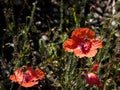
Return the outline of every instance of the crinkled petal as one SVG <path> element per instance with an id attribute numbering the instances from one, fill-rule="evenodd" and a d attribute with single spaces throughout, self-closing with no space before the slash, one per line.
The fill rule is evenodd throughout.
<path id="1" fill-rule="evenodd" d="M 97 48 L 102 48 L 102 40 L 97 40 L 93 39 L 91 40 L 92 44 L 92 47 L 96 49 Z"/>
<path id="2" fill-rule="evenodd" d="M 88 58 L 93 57 L 97 54 L 97 48 L 102 48 L 102 41 L 101 40 L 97 40 L 93 39 L 91 40 L 90 40 L 92 44 L 91 45 L 90 51 L 86 54 L 86 57 L 90 57 Z"/>
<path id="3" fill-rule="evenodd" d="M 42 79 L 43 79 L 45 75 L 44 72 L 39 69 L 35 69 L 35 72 L 37 76 L 37 79 L 41 80 Z"/>
<path id="4" fill-rule="evenodd" d="M 34 79 L 34 81 L 38 80 L 37 76 L 35 72 L 31 67 L 27 67 L 27 69 L 24 74 L 25 75 L 25 74 L 28 75 L 29 75 L 29 81 L 33 81 Z M 24 75 L 24 77 L 25 79 L 26 77 Z M 28 78 L 28 77 L 27 76 L 27 78 Z"/>
<path id="5" fill-rule="evenodd" d="M 76 40 L 85 39 L 93 39 L 95 35 L 93 31 L 88 28 L 79 28 L 75 29 L 72 33 L 71 38 Z"/>
<path id="6" fill-rule="evenodd" d="M 17 70 L 15 70 L 15 77 L 17 81 L 22 81 L 23 79 L 23 72 L 21 68 Z"/>
<path id="7" fill-rule="evenodd" d="M 33 77 L 36 77 L 36 73 L 35 72 L 32 68 L 33 67 L 26 67 L 26 69 L 25 73 L 26 73 Z"/>
<path id="8" fill-rule="evenodd" d="M 10 77 L 10 81 L 11 80 L 15 82 L 19 82 L 17 83 L 24 87 L 31 87 L 39 83 L 38 82 L 37 80 L 39 80 L 43 78 L 44 76 L 44 72 L 38 69 L 34 70 L 33 71 L 32 67 L 29 67 L 25 66 L 21 68 L 16 70 L 15 70 L 14 74 L 16 75 L 10 75 L 9 79 Z"/>
<path id="9" fill-rule="evenodd" d="M 77 46 L 77 42 L 76 41 L 72 39 L 69 39 L 65 41 L 63 45 L 64 50 L 68 52 L 73 52 L 74 50 Z"/>

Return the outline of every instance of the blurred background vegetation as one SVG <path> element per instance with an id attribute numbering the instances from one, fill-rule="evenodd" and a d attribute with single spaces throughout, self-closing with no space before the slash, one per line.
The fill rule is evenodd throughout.
<path id="1" fill-rule="evenodd" d="M 41 80 L 37 86 L 29 88 L 29 90 L 98 90 L 98 87 L 91 87 L 84 83 L 84 77 L 81 76 L 84 72 L 89 71 L 89 68 L 96 62 L 100 62 L 100 68 L 97 73 L 99 76 L 104 86 L 104 90 L 120 90 L 120 31 L 120 0 L 61 0 L 0 0 L 0 72 L 0 90 L 24 90 L 25 88 L 18 89 L 19 85 L 15 83 L 12 83 L 9 79 L 9 75 L 13 73 L 14 70 L 24 65 L 32 66 L 34 68 L 40 68 L 45 72 L 46 76 L 44 80 Z M 78 27 L 87 27 L 91 29 L 96 33 L 96 37 L 103 40 L 103 47 L 97 54 L 94 58 L 86 59 L 88 58 L 79 59 L 72 54 L 64 51 L 62 47 L 64 41 L 70 37 L 73 30 Z"/>

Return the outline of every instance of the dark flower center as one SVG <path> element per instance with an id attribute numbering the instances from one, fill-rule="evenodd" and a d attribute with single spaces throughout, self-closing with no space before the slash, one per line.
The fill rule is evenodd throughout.
<path id="1" fill-rule="evenodd" d="M 81 51 L 85 54 L 89 52 L 91 47 L 91 43 L 87 41 L 86 43 L 86 41 L 82 41 L 81 43 L 80 41 L 80 47 Z"/>
<path id="2" fill-rule="evenodd" d="M 24 76 L 24 80 L 22 81 L 27 82 L 28 82 L 32 80 L 32 78 L 29 74 L 25 73 Z"/>

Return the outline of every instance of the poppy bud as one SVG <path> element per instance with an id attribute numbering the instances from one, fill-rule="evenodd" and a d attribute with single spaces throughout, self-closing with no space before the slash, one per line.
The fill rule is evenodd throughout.
<path id="1" fill-rule="evenodd" d="M 102 84 L 99 79 L 97 75 L 93 73 L 89 73 L 88 75 L 87 73 L 85 79 L 86 77 L 86 83 L 87 83 L 92 86 L 95 85 L 96 85 L 100 88 L 102 88 Z"/>
<path id="2" fill-rule="evenodd" d="M 93 71 L 97 71 L 99 66 L 99 63 L 98 62 L 94 64 L 93 67 Z"/>

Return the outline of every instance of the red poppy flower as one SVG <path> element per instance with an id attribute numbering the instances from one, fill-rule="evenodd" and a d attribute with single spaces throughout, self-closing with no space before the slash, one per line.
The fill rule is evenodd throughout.
<path id="1" fill-rule="evenodd" d="M 15 70 L 14 75 L 10 75 L 9 79 L 10 77 L 10 81 L 11 80 L 15 82 L 19 82 L 17 83 L 24 87 L 31 87 L 37 84 L 38 84 L 38 80 L 39 80 L 43 79 L 45 75 L 44 72 L 39 69 L 36 69 L 34 70 L 30 67 L 25 66 L 19 69 Z"/>
<path id="2" fill-rule="evenodd" d="M 80 58 L 85 57 L 90 57 L 88 58 L 93 57 L 95 56 L 97 52 L 97 48 L 102 48 L 102 41 L 98 39 L 95 39 L 95 35 L 93 31 L 88 28 L 79 28 L 75 29 L 72 33 L 71 38 L 65 41 L 63 45 L 64 50 L 68 52 L 74 52 L 75 55 Z"/>
<path id="3" fill-rule="evenodd" d="M 95 85 L 96 85 L 100 88 L 104 87 L 102 85 L 102 84 L 99 79 L 97 75 L 93 73 L 90 73 L 86 75 L 86 83 L 87 83 L 92 86 Z"/>
<path id="4" fill-rule="evenodd" d="M 98 62 L 94 64 L 93 67 L 93 71 L 97 71 L 99 66 L 99 63 Z"/>

